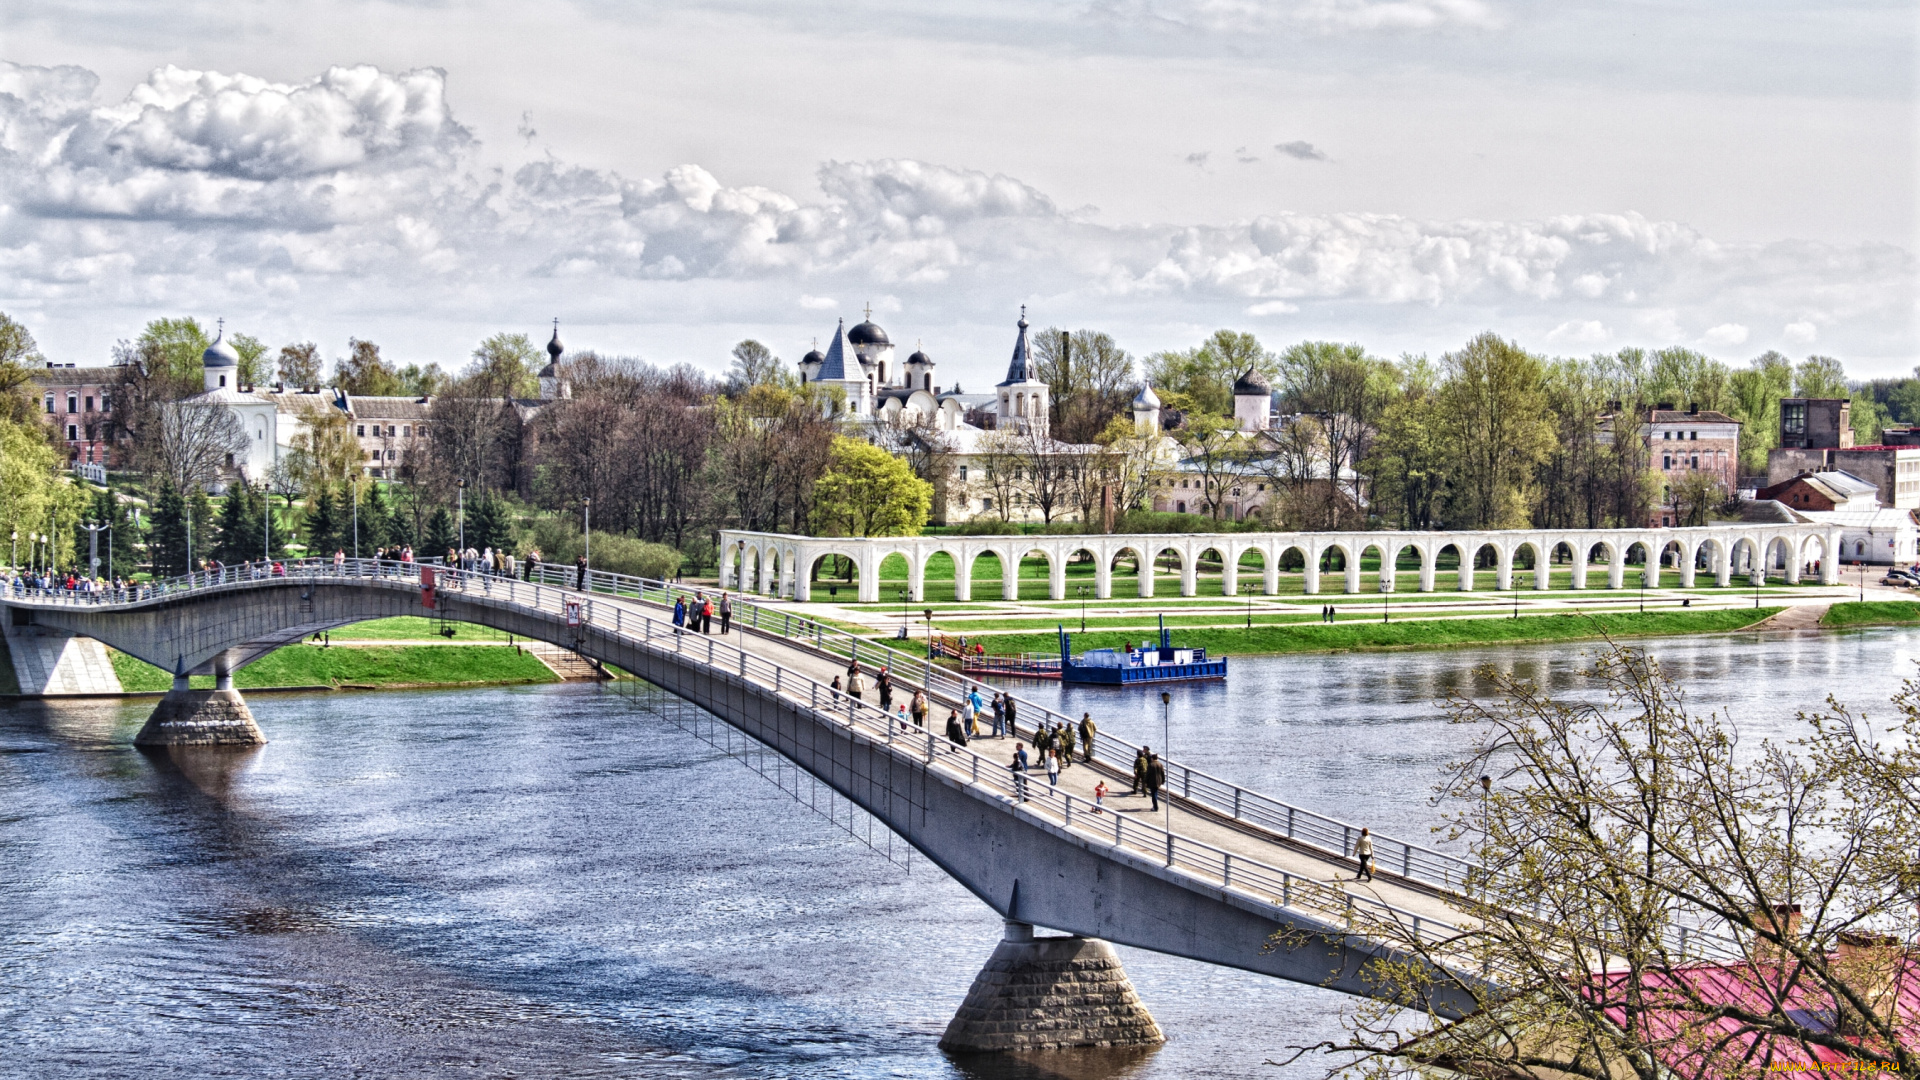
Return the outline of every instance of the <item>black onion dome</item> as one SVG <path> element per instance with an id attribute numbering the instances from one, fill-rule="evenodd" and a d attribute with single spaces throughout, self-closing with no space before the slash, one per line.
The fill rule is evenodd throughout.
<path id="1" fill-rule="evenodd" d="M 1251 365 L 1236 381 L 1232 391 L 1234 396 L 1253 396 L 1270 395 L 1272 391 L 1269 381 Z"/>
<path id="2" fill-rule="evenodd" d="M 858 324 L 847 333 L 847 340 L 849 344 L 857 346 L 890 346 L 891 342 L 885 330 L 870 320 Z"/>
<path id="3" fill-rule="evenodd" d="M 907 364 L 933 365 L 933 360 L 922 351 L 917 350 L 907 358 Z"/>
<path id="4" fill-rule="evenodd" d="M 825 359 L 824 355 L 816 348 L 806 353 L 799 363 L 804 366 L 810 364 L 820 364 L 824 363 Z"/>

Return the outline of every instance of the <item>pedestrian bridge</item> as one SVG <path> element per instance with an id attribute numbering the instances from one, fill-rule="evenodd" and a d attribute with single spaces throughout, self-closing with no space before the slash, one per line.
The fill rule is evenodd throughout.
<path id="1" fill-rule="evenodd" d="M 1054 789 L 1041 771 L 1023 782 L 1009 770 L 1012 740 L 981 739 L 964 748 L 834 691 L 829 681 L 855 658 L 869 671 L 889 663 L 903 699 L 915 686 L 929 692 L 936 720 L 974 684 L 915 658 L 773 608 L 740 603 L 732 635 L 677 633 L 666 610 L 677 590 L 663 583 L 595 572 L 580 590 L 573 573 L 546 567 L 531 581 L 440 571 L 430 591 L 417 564 L 350 560 L 294 566 L 288 577 L 254 577 L 228 568 L 121 593 L 1 595 L 9 634 L 33 627 L 89 636 L 176 674 L 173 698 L 204 700 L 231 693 L 233 673 L 260 655 L 323 630 L 373 618 L 430 613 L 560 645 L 631 673 L 715 715 L 788 759 L 878 819 L 1006 919 L 1363 995 L 1372 989 L 1360 970 L 1370 957 L 1397 954 L 1391 938 L 1453 941 L 1460 918 L 1448 902 L 1467 884 L 1469 866 L 1456 856 L 1390 837 L 1375 837 L 1378 880 L 1356 883 L 1350 852 L 1359 828 L 1169 761 L 1170 811 L 1148 812 L 1145 797 L 1111 799 L 1097 810 L 1090 792 L 1098 779 L 1124 792 L 1136 747 L 1100 733 L 1091 763 L 1073 766 Z M 1073 720 L 1021 702 L 1018 735 L 1029 740 L 1036 724 Z M 1444 1013 L 1466 1007 L 1466 992 L 1443 981 L 1437 1004 Z M 192 674 L 214 675 L 217 691 L 188 691 Z M 1295 931 L 1274 947 L 1275 932 Z"/>
<path id="2" fill-rule="evenodd" d="M 1453 552 L 1458 590 L 1474 589 L 1474 568 L 1483 560 L 1492 562 L 1499 591 L 1519 587 L 1522 558 L 1531 563 L 1531 589 L 1547 590 L 1556 559 L 1570 570 L 1573 589 L 1588 589 L 1596 573 L 1605 573 L 1605 589 L 1621 590 L 1629 562 L 1670 565 L 1679 572 L 1681 588 L 1694 588 L 1698 572 L 1710 572 L 1717 586 L 1727 587 L 1735 573 L 1778 572 L 1793 585 L 1814 565 L 1823 585 L 1838 582 L 1841 527 L 1827 524 L 1727 524 L 1693 528 L 1471 531 L 1461 532 L 1240 532 L 1228 533 L 834 538 L 732 530 L 721 531 L 722 588 L 809 601 L 816 564 L 830 555 L 848 559 L 856 569 L 858 603 L 881 601 L 881 564 L 896 554 L 905 560 L 910 599 L 924 601 L 926 568 L 933 555 L 946 554 L 955 566 L 955 600 L 969 601 L 974 564 L 989 554 L 999 560 L 1003 600 L 1018 600 L 1018 574 L 1005 571 L 1033 555 L 1047 561 L 1050 599 L 1067 599 L 1066 565 L 1083 552 L 1095 565 L 1095 596 L 1112 598 L 1115 562 L 1132 561 L 1140 599 L 1154 596 L 1154 565 L 1178 562 L 1181 596 L 1198 596 L 1198 563 L 1208 554 L 1222 563 L 1221 594 L 1237 596 L 1245 559 L 1255 558 L 1264 595 L 1278 593 L 1281 562 L 1299 559 L 1306 594 L 1321 593 L 1323 576 L 1337 554 L 1344 593 L 1362 592 L 1361 560 L 1370 552 L 1379 559 L 1381 588 L 1391 590 L 1398 562 L 1409 552 L 1418 559 L 1419 591 L 1436 590 L 1442 555 Z"/>

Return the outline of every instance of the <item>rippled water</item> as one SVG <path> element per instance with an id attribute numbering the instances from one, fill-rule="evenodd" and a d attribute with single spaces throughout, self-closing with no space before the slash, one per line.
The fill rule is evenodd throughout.
<path id="1" fill-rule="evenodd" d="M 128 746 L 150 704 L 11 705 L 0 713 L 0 1064 L 8 1076 L 1126 1077 L 1311 1076 L 1318 1066 L 1276 1071 L 1259 1063 L 1288 1045 L 1338 1034 L 1338 995 L 1134 950 L 1121 950 L 1130 975 L 1172 1040 L 1154 1053 L 1046 1056 L 1015 1064 L 950 1060 L 934 1043 L 1001 931 L 992 913 L 924 862 L 904 870 L 873 855 L 747 770 L 597 688 L 576 686 L 451 692 L 256 696 L 253 709 L 273 743 L 258 751 L 143 755 Z M 1431 704 L 1479 663 L 1509 663 L 1562 686 L 1579 663 L 1575 648 L 1524 648 L 1237 661 L 1229 684 L 1176 689 L 1172 717 L 1174 754 L 1304 804 L 1414 835 L 1428 822 L 1425 792 L 1460 741 Z M 1793 713 L 1840 687 L 1857 703 L 1882 703 L 1920 654 L 1920 633 L 1877 631 L 1796 639 L 1724 637 L 1658 644 L 1657 653 L 1688 680 L 1696 703 L 1730 706 L 1749 733 L 1788 731 Z M 1076 689 L 1063 697 L 1119 734 L 1159 741 L 1158 696 Z"/>

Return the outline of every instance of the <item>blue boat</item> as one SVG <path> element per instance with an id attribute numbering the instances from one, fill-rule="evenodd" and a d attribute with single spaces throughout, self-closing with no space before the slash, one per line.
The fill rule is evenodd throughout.
<path id="1" fill-rule="evenodd" d="M 1077 658 L 1070 653 L 1070 637 L 1062 626 L 1059 631 L 1060 651 L 1060 677 L 1064 683 L 1108 685 L 1132 685 L 1181 681 L 1224 679 L 1227 673 L 1227 657 L 1209 658 L 1205 649 L 1175 649 L 1161 615 L 1158 648 L 1152 647 L 1150 643 L 1139 648 L 1089 650 Z"/>

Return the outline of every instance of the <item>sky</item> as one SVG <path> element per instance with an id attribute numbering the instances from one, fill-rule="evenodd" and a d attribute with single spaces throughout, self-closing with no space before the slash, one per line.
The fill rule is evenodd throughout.
<path id="1" fill-rule="evenodd" d="M 1022 305 L 1035 325 L 1105 329 L 1135 355 L 1191 346 L 1220 326 L 1253 332 L 1271 349 L 1304 340 L 1358 341 L 1378 355 L 1441 354 L 1488 329 L 1550 356 L 1681 344 L 1736 363 L 1768 350 L 1840 357 L 1853 377 L 1908 375 L 1920 360 L 1920 144 L 1914 100 L 1920 9 L 1914 3 L 1666 0 L 948 0 L 942 3 L 421 0 L 0 0 L 0 309 L 27 323 L 52 361 L 100 364 L 151 317 L 189 315 L 279 343 L 311 339 L 338 358 L 352 336 L 379 342 L 389 360 L 460 367 L 485 335 L 512 330 L 543 338 L 556 317 L 568 347 L 724 370 L 733 343 L 753 336 L 790 361 L 870 308 L 900 347 L 923 346 L 941 383 L 979 392 L 1003 376 Z"/>

